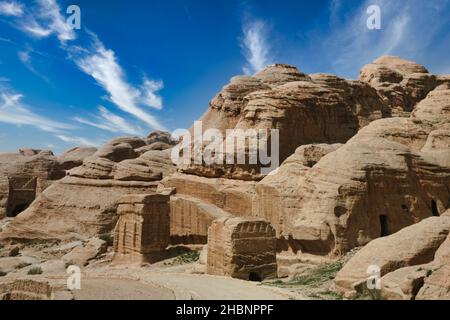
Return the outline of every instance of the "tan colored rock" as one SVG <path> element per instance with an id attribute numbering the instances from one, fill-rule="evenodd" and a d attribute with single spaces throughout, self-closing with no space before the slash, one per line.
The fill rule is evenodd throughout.
<path id="1" fill-rule="evenodd" d="M 385 100 L 389 108 L 389 113 L 394 116 L 404 116 L 413 110 L 414 106 L 439 84 L 437 77 L 429 73 L 427 69 L 416 63 L 393 56 L 382 56 L 370 64 L 362 68 L 359 79 L 370 84 L 377 89 L 380 94 Z"/>
<path id="2" fill-rule="evenodd" d="M 83 160 L 88 157 L 93 155 L 98 149 L 91 147 L 76 147 L 66 151 L 58 157 L 58 161 L 61 167 L 65 170 L 69 170 L 73 168 L 77 167 L 83 164 Z"/>
<path id="3" fill-rule="evenodd" d="M 170 198 L 170 244 L 207 244 L 208 230 L 214 220 L 226 217 L 230 217 L 231 215 L 218 207 L 189 196 L 177 195 Z"/>
<path id="4" fill-rule="evenodd" d="M 386 300 L 414 300 L 424 283 L 424 280 L 431 271 L 431 267 L 427 265 L 418 266 L 414 266 L 398 269 L 381 278 L 382 289 L 381 287 L 381 297 Z"/>
<path id="5" fill-rule="evenodd" d="M 268 222 L 261 220 L 238 218 L 226 218 L 214 221 L 209 231 L 208 238 L 207 273 L 213 275 L 228 276 L 245 280 L 260 281 L 267 278 L 275 278 L 277 273 L 276 252 L 276 244 L 275 231 Z"/>
<path id="6" fill-rule="evenodd" d="M 6 227 L 0 235 L 0 239 L 6 240 L 25 241 L 32 239 L 40 239 L 45 240 L 56 239 L 61 240 L 86 239 L 111 232 L 117 222 L 117 202 L 123 194 L 139 194 L 153 192 L 157 189 L 159 180 L 166 174 L 174 172 L 176 168 L 170 159 L 170 150 L 159 151 L 155 150 L 140 154 L 136 151 L 147 144 L 143 139 L 132 137 L 116 138 L 107 143 L 93 155 L 84 159 L 83 165 L 68 171 L 68 176 L 54 184 L 38 197 L 26 211 Z"/>
<path id="7" fill-rule="evenodd" d="M 450 265 L 446 264 L 441 266 L 435 271 L 426 279 L 424 284 L 418 294 L 416 298 L 418 300 L 450 300 Z"/>
<path id="8" fill-rule="evenodd" d="M 66 264 L 71 265 L 75 265 L 81 267 L 86 266 L 89 262 L 107 251 L 107 246 L 106 242 L 98 238 L 91 238 L 85 245 L 79 246 L 75 248 L 70 252 L 62 257 L 62 259 Z"/>
<path id="9" fill-rule="evenodd" d="M 14 217 L 23 211 L 33 202 L 36 197 L 55 181 L 63 178 L 66 174 L 66 170 L 70 169 L 77 165 L 81 164 L 82 160 L 90 154 L 92 150 L 88 151 L 84 150 L 80 152 L 76 150 L 70 151 L 56 158 L 51 151 L 46 150 L 20 149 L 18 153 L 14 154 L 0 154 L 0 219 L 6 217 Z"/>
<path id="10" fill-rule="evenodd" d="M 418 224 L 406 228 L 390 236 L 374 240 L 367 245 L 356 254 L 344 267 L 337 275 L 335 281 L 335 285 L 338 292 L 344 293 L 362 289 L 369 276 L 367 272 L 370 266 L 379 266 L 382 277 L 397 270 L 397 274 L 384 278 L 393 281 L 396 277 L 398 282 L 398 277 L 404 277 L 405 272 L 409 273 L 412 269 L 398 270 L 406 267 L 423 265 L 433 262 L 436 253 L 439 248 L 444 242 L 448 236 L 450 231 L 450 217 L 446 216 L 440 217 L 432 217 L 425 220 Z M 402 294 L 411 295 L 418 292 L 409 292 L 406 289 Z M 421 278 L 413 276 L 412 279 L 416 279 Z"/>
<path id="11" fill-rule="evenodd" d="M 303 74 L 294 67 L 283 65 L 270 66 L 253 77 L 233 78 L 228 86 L 211 102 L 210 107 L 202 119 L 203 131 L 214 127 L 230 138 L 238 130 L 245 132 L 249 129 L 264 130 L 269 134 L 269 142 L 271 138 L 269 129 L 279 129 L 280 162 L 284 161 L 289 156 L 301 145 L 316 143 L 343 143 L 347 141 L 371 121 L 382 118 L 385 105 L 381 98 L 369 84 L 358 81 L 349 81 L 332 76 L 320 74 L 310 77 Z M 223 178 L 243 180 L 260 180 L 266 175 L 261 172 L 262 164 L 250 164 L 248 160 L 248 143 L 238 149 L 245 154 L 247 164 L 220 164 L 208 165 L 192 164 L 180 166 L 181 172 L 212 178 Z M 225 141 L 220 147 L 225 154 L 231 150 L 225 150 Z M 236 131 L 226 133 L 225 129 Z"/>
<path id="12" fill-rule="evenodd" d="M 294 156 L 283 164 L 275 174 L 268 176 L 256 185 L 256 195 L 253 201 L 253 215 L 267 219 L 272 223 L 280 237 L 289 241 L 291 247 L 300 252 L 341 255 L 355 247 L 364 246 L 372 240 L 385 235 L 391 234 L 431 216 L 442 214 L 448 206 L 450 179 L 450 154 L 445 131 L 450 122 L 449 106 L 450 100 L 450 90 L 448 85 L 440 85 L 418 104 L 410 118 L 399 118 L 383 119 L 372 122 L 342 147 L 324 156 L 311 168 L 305 166 L 303 158 L 299 156 Z"/>
<path id="13" fill-rule="evenodd" d="M 0 282 L 0 300 L 51 300 L 52 296 L 52 286 L 46 281 L 40 281 L 29 279 L 17 279 L 3 282 Z"/>
<path id="14" fill-rule="evenodd" d="M 169 196 L 164 194 L 154 194 L 150 195 L 126 195 L 120 198 L 118 210 L 119 218 L 114 234 L 114 263 L 118 264 L 127 263 L 136 263 L 153 262 L 159 258 L 163 250 L 169 245 L 170 235 L 170 217 Z"/>

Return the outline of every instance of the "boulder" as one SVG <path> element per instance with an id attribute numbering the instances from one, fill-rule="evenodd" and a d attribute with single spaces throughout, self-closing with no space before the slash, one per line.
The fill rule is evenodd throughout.
<path id="1" fill-rule="evenodd" d="M 446 267 L 449 262 L 448 258 L 450 250 L 450 215 L 443 215 L 439 217 L 433 217 L 426 219 L 419 223 L 406 228 L 390 236 L 374 240 L 363 248 L 353 257 L 347 263 L 335 278 L 335 284 L 337 291 L 343 294 L 354 294 L 363 292 L 365 283 L 369 277 L 368 270 L 369 266 L 377 266 L 381 272 L 381 293 L 384 299 L 403 299 L 408 300 L 424 297 L 444 298 L 450 289 L 445 279 Z M 435 282 L 438 278 L 441 282 Z"/>

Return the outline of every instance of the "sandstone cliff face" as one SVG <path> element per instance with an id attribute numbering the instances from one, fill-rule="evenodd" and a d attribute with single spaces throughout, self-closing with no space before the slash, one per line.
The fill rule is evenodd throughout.
<path id="1" fill-rule="evenodd" d="M 253 77 L 236 77 L 212 100 L 208 110 L 201 119 L 204 131 L 211 128 L 219 129 L 224 136 L 229 129 L 228 135 L 233 134 L 232 130 L 268 130 L 270 142 L 270 129 L 279 129 L 280 162 L 289 156 L 301 145 L 313 143 L 344 143 L 371 121 L 382 118 L 385 107 L 384 102 L 375 89 L 363 82 L 346 80 L 330 75 L 320 74 L 309 76 L 302 73 L 294 67 L 285 65 L 271 65 Z M 260 180 L 265 176 L 260 173 L 261 164 L 253 165 L 215 165 L 210 166 L 200 165 L 181 166 L 182 172 L 212 178 L 225 178 L 243 180 Z M 230 151 L 224 149 L 225 143 L 222 147 L 223 152 Z"/>
<path id="2" fill-rule="evenodd" d="M 448 84 L 444 84 L 432 91 L 427 98 L 420 102 L 410 118 L 394 118 L 375 121 L 363 129 L 345 145 L 324 157 L 312 168 L 307 168 L 299 155 L 295 155 L 284 163 L 276 174 L 267 177 L 257 185 L 253 209 L 253 215 L 267 218 L 272 223 L 281 237 L 294 240 L 295 249 L 308 252 L 341 254 L 355 247 L 362 246 L 379 237 L 394 233 L 429 216 L 442 214 L 450 204 L 450 146 L 448 138 L 450 119 L 450 88 Z"/>
<path id="3" fill-rule="evenodd" d="M 66 171 L 81 164 L 83 159 L 93 154 L 97 150 L 94 148 L 75 148 L 64 153 L 58 157 L 54 156 L 52 152 L 47 150 L 21 149 L 17 153 L 5 154 L 0 154 L 0 218 L 7 216 L 11 217 L 15 216 L 28 207 L 34 199 L 48 187 L 51 183 L 62 178 L 66 175 Z"/>
<path id="4" fill-rule="evenodd" d="M 138 152 L 144 147 L 165 141 L 174 144 L 171 140 L 166 140 L 167 134 L 158 133 L 150 135 L 146 140 L 132 137 L 114 139 L 107 143 L 91 156 L 85 158 L 81 166 L 68 171 L 67 176 L 55 183 L 47 189 L 32 203 L 30 207 L 7 226 L 0 235 L 1 239 L 24 241 L 31 239 L 58 239 L 87 238 L 104 233 L 110 232 L 114 227 L 117 220 L 116 212 L 118 199 L 123 195 L 132 193 L 136 194 L 154 192 L 157 187 L 157 183 L 164 175 L 176 171 L 170 159 L 170 150 L 151 150 L 144 153 Z"/>
<path id="5" fill-rule="evenodd" d="M 383 298 L 398 300 L 425 299 L 450 299 L 450 288 L 448 267 L 450 254 L 450 210 L 439 217 L 431 217 L 417 224 L 404 229 L 393 235 L 373 241 L 366 246 L 351 259 L 338 274 L 335 280 L 336 289 L 343 294 L 349 296 L 364 292 L 369 274 L 366 272 L 370 266 L 376 266 L 380 268 L 381 274 L 381 294 Z"/>
<path id="6" fill-rule="evenodd" d="M 370 64 L 362 68 L 359 79 L 368 83 L 376 89 L 385 101 L 388 107 L 387 112 L 393 116 L 407 116 L 418 102 L 425 98 L 428 93 L 442 83 L 442 79 L 434 75 L 430 74 L 426 68 L 416 63 L 393 56 L 383 56 Z"/>

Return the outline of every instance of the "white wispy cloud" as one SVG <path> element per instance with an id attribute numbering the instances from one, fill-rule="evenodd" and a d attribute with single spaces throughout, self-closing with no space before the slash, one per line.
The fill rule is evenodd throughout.
<path id="1" fill-rule="evenodd" d="M 11 1 L 0 1 L 0 15 L 19 17 L 23 15 L 24 13 L 23 5 L 17 2 Z"/>
<path id="2" fill-rule="evenodd" d="M 262 20 L 252 20 L 244 23 L 243 30 L 243 37 L 241 41 L 241 45 L 247 62 L 243 69 L 244 73 L 251 74 L 258 72 L 268 65 L 272 63 L 272 58 L 270 53 L 271 49 L 268 43 L 267 36 L 268 31 L 266 23 Z"/>
<path id="3" fill-rule="evenodd" d="M 21 26 L 22 30 L 35 37 L 41 38 L 51 36 L 49 35 L 55 34 L 59 40 L 64 42 L 76 39 L 76 34 L 69 24 L 66 23 L 65 17 L 61 14 L 61 10 L 56 0 L 37 0 L 38 7 L 35 13 L 26 17 L 26 19 L 21 20 Z"/>
<path id="4" fill-rule="evenodd" d="M 149 80 L 146 76 L 141 87 L 141 102 L 145 105 L 160 110 L 163 108 L 163 104 L 162 97 L 157 94 L 157 92 L 163 89 L 164 85 L 162 81 Z"/>
<path id="5" fill-rule="evenodd" d="M 23 94 L 13 93 L 7 91 L 1 90 L 0 95 L 0 122 L 21 126 L 25 125 L 34 127 L 47 132 L 58 133 L 67 130 L 73 129 L 73 126 L 41 116 L 35 112 L 33 112 L 31 108 L 23 103 L 22 102 Z"/>
<path id="6" fill-rule="evenodd" d="M 119 116 L 113 113 L 108 110 L 103 106 L 98 106 L 99 116 L 94 116 L 94 120 L 90 120 L 80 117 L 75 117 L 74 120 L 80 123 L 101 129 L 107 131 L 116 133 L 120 132 L 131 135 L 139 135 L 141 136 L 145 134 L 143 129 L 130 123 L 122 117 Z"/>
<path id="7" fill-rule="evenodd" d="M 140 106 L 141 104 L 150 105 L 158 109 L 162 108 L 162 101 L 155 93 L 163 86 L 147 81 L 141 89 L 136 88 L 127 82 L 125 78 L 125 74 L 118 62 L 114 51 L 105 48 L 103 44 L 94 36 L 94 45 L 87 53 L 82 52 L 81 57 L 74 58 L 75 62 L 82 71 L 94 78 L 99 85 L 109 94 L 109 99 L 123 111 L 131 114 L 154 129 L 164 129 L 164 126 L 152 115 L 143 110 Z"/>
<path id="8" fill-rule="evenodd" d="M 330 32 L 326 35 L 316 35 L 315 45 L 311 46 L 321 53 L 321 58 L 330 61 L 334 72 L 347 77 L 356 75 L 360 67 L 372 61 L 382 55 L 396 55 L 409 59 L 419 61 L 423 58 L 430 55 L 429 45 L 439 33 L 448 26 L 448 20 L 440 18 L 443 7 L 449 4 L 449 0 L 431 0 L 427 1 L 417 0 L 401 1 L 379 0 L 365 0 L 355 9 L 350 12 L 342 12 L 345 8 L 342 4 L 343 0 L 331 0 L 330 5 Z M 369 30 L 366 25 L 368 17 L 367 8 L 371 5 L 378 5 L 381 10 L 381 30 Z M 338 16 L 346 18 L 338 20 Z"/>
<path id="9" fill-rule="evenodd" d="M 87 31 L 90 37 L 88 46 L 79 45 L 74 41 L 77 37 L 75 33 L 67 23 L 56 0 L 36 0 L 37 6 L 30 10 L 30 14 L 20 18 L 17 24 L 22 31 L 36 38 L 43 38 L 55 35 L 60 41 L 62 49 L 66 50 L 68 56 L 78 67 L 82 71 L 93 78 L 108 94 L 108 99 L 120 109 L 143 122 L 152 129 L 164 130 L 165 128 L 156 117 L 146 111 L 144 107 L 150 107 L 159 110 L 163 109 L 163 99 L 158 93 L 164 86 L 163 81 L 157 81 L 144 77 L 141 85 L 133 85 L 127 81 L 125 72 L 119 63 L 114 51 L 105 47 L 94 33 Z M 94 125 L 100 129 L 110 131 L 119 131 L 129 133 L 142 133 L 142 129 L 134 125 L 129 124 L 125 119 L 111 113 L 106 109 L 100 109 L 99 115 L 90 120 L 79 118 L 85 124 Z M 32 50 L 21 50 L 18 54 L 19 58 L 26 67 L 37 74 L 32 64 Z"/>
<path id="10" fill-rule="evenodd" d="M 54 136 L 65 142 L 71 144 L 79 146 L 96 147 L 102 144 L 105 141 L 99 140 L 92 140 L 87 138 L 75 136 L 69 136 L 61 134 L 59 134 Z"/>

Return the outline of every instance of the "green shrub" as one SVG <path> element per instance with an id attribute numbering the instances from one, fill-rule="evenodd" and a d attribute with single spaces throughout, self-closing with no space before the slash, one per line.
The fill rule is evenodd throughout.
<path id="1" fill-rule="evenodd" d="M 28 275 L 38 275 L 43 273 L 42 268 L 40 267 L 35 267 L 31 268 L 28 272 Z"/>
<path id="2" fill-rule="evenodd" d="M 109 234 L 103 234 L 99 236 L 100 239 L 106 242 L 108 246 L 113 246 L 114 240 L 113 236 L 112 235 L 108 233 Z"/>

